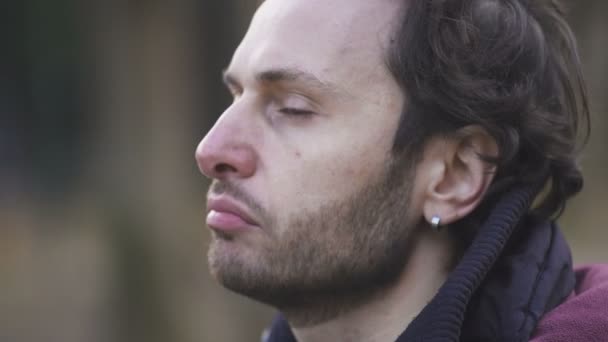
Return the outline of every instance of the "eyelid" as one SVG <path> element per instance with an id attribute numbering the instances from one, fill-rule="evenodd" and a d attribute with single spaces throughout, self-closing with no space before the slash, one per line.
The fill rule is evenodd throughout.
<path id="1" fill-rule="evenodd" d="M 234 85 L 226 84 L 226 88 L 231 95 L 235 98 L 241 95 L 243 90 L 238 87 L 235 87 Z"/>
<path id="2" fill-rule="evenodd" d="M 314 111 L 310 110 L 297 108 L 289 107 L 284 107 L 278 110 L 280 112 L 287 115 L 297 116 L 301 116 L 314 115 L 315 113 Z"/>
<path id="3" fill-rule="evenodd" d="M 226 70 L 225 69 L 222 73 L 222 79 L 223 83 L 227 89 L 228 89 L 231 94 L 235 95 L 239 94 L 243 92 L 243 88 L 237 78 L 232 75 Z"/>
<path id="4" fill-rule="evenodd" d="M 300 112 L 319 112 L 319 106 L 316 101 L 305 95 L 300 93 L 290 92 L 285 94 L 284 94 L 277 99 L 276 100 L 280 108 L 285 108 L 292 109 L 296 110 Z"/>

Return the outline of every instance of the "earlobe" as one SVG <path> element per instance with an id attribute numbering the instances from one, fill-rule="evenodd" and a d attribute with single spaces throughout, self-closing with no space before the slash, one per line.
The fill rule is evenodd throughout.
<path id="1" fill-rule="evenodd" d="M 444 138 L 442 142 L 431 141 L 425 152 L 431 158 L 425 159 L 427 175 L 427 185 L 423 213 L 427 222 L 432 223 L 434 217 L 440 219 L 441 225 L 453 223 L 468 215 L 479 205 L 494 177 L 494 166 L 484 160 L 483 156 L 496 157 L 498 152 L 497 146 L 494 139 L 484 130 L 477 126 L 470 126 L 460 130 L 456 135 Z"/>

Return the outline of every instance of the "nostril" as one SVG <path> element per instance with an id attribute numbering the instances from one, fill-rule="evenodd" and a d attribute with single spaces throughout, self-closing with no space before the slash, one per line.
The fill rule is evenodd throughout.
<path id="1" fill-rule="evenodd" d="M 221 164 L 216 165 L 214 169 L 216 173 L 221 174 L 229 172 L 234 172 L 238 171 L 232 166 L 228 164 L 224 163 L 219 163 Z"/>

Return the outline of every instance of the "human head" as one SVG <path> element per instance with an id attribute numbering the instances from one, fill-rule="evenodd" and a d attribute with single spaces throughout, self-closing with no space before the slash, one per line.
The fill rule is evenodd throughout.
<path id="1" fill-rule="evenodd" d="M 212 271 L 225 285 L 272 304 L 276 298 L 265 298 L 259 287 L 306 300 L 303 295 L 348 293 L 340 278 L 354 282 L 372 274 L 369 265 L 375 265 L 387 282 L 396 279 L 406 263 L 406 253 L 432 214 L 440 214 L 444 222 L 457 223 L 484 212 L 477 210 L 491 188 L 491 194 L 499 193 L 501 184 L 542 181 L 549 171 L 556 191 L 547 196 L 548 212 L 559 207 L 566 197 L 578 191 L 576 180 L 580 180 L 573 157 L 577 125 L 577 83 L 568 70 L 579 67 L 574 50 L 553 58 L 548 51 L 555 51 L 571 38 L 552 2 L 533 6 L 494 1 L 400 1 L 394 0 L 268 1 L 262 6 L 226 72 L 226 81 L 235 99 L 196 150 L 201 171 L 215 180 L 209 195 L 228 195 L 240 201 L 263 229 L 232 234 L 216 230 L 211 252 Z M 548 124 L 556 122 L 562 138 L 546 133 Z M 294 273 L 292 254 L 301 258 L 299 266 Z M 293 291 L 298 279 L 309 286 Z M 254 274 L 263 274 L 266 279 L 254 279 Z M 566 34 L 553 34 L 554 26 Z M 400 253 L 374 253 L 383 250 Z"/>
<path id="2" fill-rule="evenodd" d="M 198 147 L 197 158 L 201 171 L 214 180 L 209 193 L 210 214 L 226 209 L 226 201 L 233 202 L 256 227 L 236 232 L 218 228 L 218 222 L 209 222 L 213 235 L 209 258 L 212 272 L 221 283 L 236 291 L 289 311 L 307 312 L 319 303 L 336 304 L 325 316 L 335 314 L 340 302 L 353 302 L 394 281 L 403 268 L 413 232 L 421 219 L 421 201 L 410 201 L 410 193 L 422 190 L 413 188 L 413 165 L 407 157 L 393 158 L 392 153 L 393 136 L 403 108 L 404 96 L 385 65 L 386 51 L 396 16 L 402 7 L 398 0 L 383 0 L 380 6 L 365 0 L 343 0 L 328 2 L 323 0 L 270 1 L 264 3 L 254 17 L 251 26 L 224 73 L 224 80 L 235 98 Z"/>

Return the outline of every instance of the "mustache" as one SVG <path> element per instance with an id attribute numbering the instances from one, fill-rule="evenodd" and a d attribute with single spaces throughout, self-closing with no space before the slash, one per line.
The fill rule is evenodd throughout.
<path id="1" fill-rule="evenodd" d="M 260 218 L 264 220 L 264 222 L 269 222 L 270 215 L 268 213 L 259 203 L 254 197 L 250 195 L 245 191 L 235 184 L 230 182 L 224 181 L 214 180 L 209 188 L 209 194 L 218 195 L 227 195 L 244 204 Z"/>

